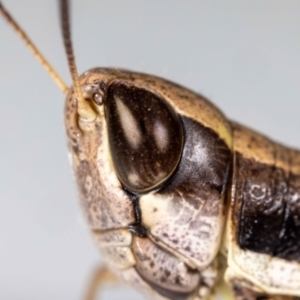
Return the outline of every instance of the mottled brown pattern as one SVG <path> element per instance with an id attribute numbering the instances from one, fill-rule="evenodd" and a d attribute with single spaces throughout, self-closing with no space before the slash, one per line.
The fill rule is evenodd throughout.
<path id="1" fill-rule="evenodd" d="M 111 175 L 108 170 L 109 159 L 106 155 L 107 147 L 104 135 L 106 135 L 104 125 L 105 124 L 100 121 L 90 125 L 77 120 L 76 105 L 73 93 L 70 93 L 66 102 L 66 115 L 67 133 L 69 140 L 69 147 L 71 155 L 72 163 L 76 179 L 82 206 L 91 228 L 96 229 L 106 229 L 117 228 L 127 226 L 134 221 L 133 207 L 127 194 L 122 191 L 118 182 L 118 190 L 110 179 Z"/>
<path id="2" fill-rule="evenodd" d="M 115 272 L 117 275 L 121 280 L 122 281 L 127 284 L 130 283 L 131 287 L 135 288 L 138 291 L 145 296 L 145 299 L 154 300 L 171 300 L 168 298 L 163 296 L 154 290 L 138 273 L 134 267 L 128 269 L 120 271 Z"/>
<path id="3" fill-rule="evenodd" d="M 158 192 L 153 194 L 149 199 L 145 195 L 141 199 L 141 208 L 145 224 L 150 228 L 150 232 L 165 245 L 194 263 L 197 267 L 202 268 L 208 265 L 213 259 L 218 248 L 223 229 L 222 225 L 225 217 L 224 210 L 224 197 L 229 177 L 229 173 L 231 161 L 231 153 L 228 147 L 213 131 L 186 117 L 181 117 L 185 132 L 185 142 L 182 157 L 177 170 L 173 177 Z"/>
<path id="4" fill-rule="evenodd" d="M 113 229 L 115 230 L 110 230 L 102 231 L 94 230 L 93 233 L 94 238 L 96 245 L 100 248 L 108 247 L 123 246 L 131 246 L 132 239 L 132 235 L 128 229 Z"/>
<path id="5" fill-rule="evenodd" d="M 216 257 L 224 227 L 225 211 L 225 196 L 230 174 L 232 139 L 231 125 L 217 109 L 204 98 L 180 86 L 156 77 L 119 70 L 103 69 L 94 69 L 85 73 L 80 79 L 84 92 L 97 116 L 95 122 L 88 123 L 78 119 L 75 100 L 72 89 L 68 96 L 66 104 L 66 124 L 70 152 L 83 207 L 99 248 L 110 266 L 125 280 L 152 294 L 154 299 L 184 299 L 188 296 L 192 300 L 204 299 L 214 285 L 217 277 Z M 131 236 L 127 227 L 135 221 L 132 202 L 117 177 L 114 169 L 108 144 L 107 125 L 104 114 L 101 97 L 93 101 L 93 93 L 105 93 L 108 85 L 117 79 L 153 91 L 162 97 L 180 116 L 185 131 L 185 144 L 181 161 L 173 177 L 156 191 L 140 195 L 140 203 L 143 223 L 148 229 L 148 237 L 143 239 Z M 300 154 L 295 151 L 285 151 L 283 147 L 268 140 L 232 122 L 235 136 L 235 162 L 232 194 L 234 198 L 231 229 L 234 234 L 226 238 L 232 242 L 236 238 L 247 246 L 263 247 L 279 257 L 294 259 L 299 250 L 298 238 L 299 218 Z M 258 228 L 262 228 L 269 239 L 256 238 L 260 233 Z M 297 271 L 297 266 L 292 270 L 287 262 L 285 271 L 287 275 Z M 272 236 L 275 227 L 277 239 Z M 256 280 L 255 273 L 248 275 Z M 234 230 L 238 230 L 241 235 L 236 235 Z M 249 215 L 253 222 L 249 225 Z M 243 281 L 244 275 L 237 278 Z M 276 270 L 277 265 L 270 266 Z M 262 207 L 256 204 L 263 202 Z M 259 218 L 253 217 L 256 213 Z"/>
<path id="6" fill-rule="evenodd" d="M 119 269 L 124 270 L 129 268 L 135 265 L 135 259 L 130 248 L 131 247 L 123 247 L 115 246 L 113 247 L 109 247 L 99 248 L 99 250 L 106 263 L 110 268 L 115 269 Z"/>
<path id="7" fill-rule="evenodd" d="M 137 262 L 136 264 L 136 268 L 139 274 L 145 279 L 147 283 L 154 287 L 158 292 L 172 299 L 184 299 L 196 289 L 199 283 L 200 277 L 199 273 L 197 271 L 193 271 L 186 266 L 171 254 L 161 249 L 150 240 L 144 238 L 134 237 L 132 246 L 133 252 Z"/>
<path id="8" fill-rule="evenodd" d="M 224 215 L 224 196 L 228 180 L 230 164 L 231 133 L 229 125 L 221 113 L 204 98 L 175 84 L 152 76 L 118 70 L 95 69 L 85 73 L 80 79 L 84 95 L 91 107 L 97 114 L 97 120 L 89 123 L 79 119 L 76 110 L 76 100 L 72 91 L 69 93 L 66 104 L 66 122 L 71 158 L 81 198 L 81 202 L 98 246 L 108 263 L 115 271 L 122 270 L 121 277 L 132 282 L 138 280 L 140 286 L 151 286 L 156 299 L 164 299 L 159 294 L 167 295 L 169 299 L 185 299 L 188 294 L 191 299 L 203 299 L 215 283 L 217 271 L 215 266 L 207 266 L 214 260 L 220 240 Z M 185 135 L 185 154 L 175 176 L 160 188 L 159 199 L 172 198 L 174 203 L 165 202 L 171 216 L 178 219 L 169 223 L 170 230 L 180 234 L 168 236 L 167 229 L 163 232 L 163 238 L 170 238 L 170 246 L 164 244 L 153 236 L 151 240 L 134 237 L 135 242 L 131 245 L 131 237 L 127 227 L 134 222 L 133 206 L 130 198 L 123 188 L 116 175 L 108 145 L 107 126 L 102 103 L 105 99 L 105 93 L 112 82 L 117 79 L 154 92 L 171 106 L 181 117 L 180 124 L 184 125 Z M 148 217 L 146 210 L 150 209 L 153 216 L 163 211 L 161 205 L 150 207 L 148 202 L 142 209 L 142 216 Z M 203 270 L 201 282 L 199 272 L 189 267 L 200 265 Z M 132 265 L 141 274 L 142 278 L 133 272 Z M 183 247 L 185 252 L 181 255 L 177 250 Z M 152 257 L 150 262 L 144 254 L 148 253 Z M 158 267 L 156 276 L 151 270 Z M 93 96 L 96 92 L 98 96 L 96 101 Z M 141 197 L 152 196 L 151 192 Z M 201 238 L 206 241 L 201 244 Z M 198 255 L 199 248 L 202 254 Z M 133 249 L 135 257 L 131 254 Z M 181 228 L 180 232 L 175 228 Z M 173 247 L 174 251 L 169 246 Z"/>

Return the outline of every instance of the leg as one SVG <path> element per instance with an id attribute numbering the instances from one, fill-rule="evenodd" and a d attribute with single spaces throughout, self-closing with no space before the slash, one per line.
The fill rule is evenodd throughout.
<path id="1" fill-rule="evenodd" d="M 116 276 L 105 267 L 101 266 L 99 266 L 94 272 L 92 276 L 88 285 L 87 290 L 83 299 L 86 300 L 96 300 L 99 293 L 102 287 L 107 285 L 116 284 L 118 283 L 118 280 Z"/>

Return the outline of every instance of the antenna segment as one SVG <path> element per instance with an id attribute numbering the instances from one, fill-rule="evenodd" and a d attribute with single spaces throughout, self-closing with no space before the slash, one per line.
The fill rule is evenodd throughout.
<path id="1" fill-rule="evenodd" d="M 78 113 L 81 118 L 86 121 L 91 121 L 95 120 L 96 116 L 95 112 L 92 109 L 87 102 L 83 97 L 82 91 L 80 86 L 79 81 L 73 50 L 72 46 L 70 30 L 69 19 L 69 9 L 68 0 L 60 0 L 60 12 L 61 26 L 66 55 L 67 56 L 68 64 L 71 76 L 78 103 Z"/>
<path id="2" fill-rule="evenodd" d="M 59 87 L 65 94 L 68 92 L 68 88 L 64 81 L 62 79 L 38 49 L 30 39 L 28 36 L 21 28 L 6 9 L 4 7 L 1 1 L 0 4 L 0 12 L 4 18 L 20 37 L 25 43 L 42 65 L 54 80 Z"/>

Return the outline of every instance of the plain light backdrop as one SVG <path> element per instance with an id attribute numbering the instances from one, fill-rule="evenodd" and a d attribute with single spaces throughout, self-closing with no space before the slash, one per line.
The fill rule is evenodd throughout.
<path id="1" fill-rule="evenodd" d="M 101 66 L 120 67 L 162 76 L 186 86 L 208 97 L 230 118 L 245 124 L 285 144 L 300 148 L 300 1 L 253 0 L 249 1 L 150 1 L 130 0 L 76 1 L 72 3 L 72 33 L 79 73 L 92 67 Z M 12 30 L 1 18 L 0 21 L 0 299 L 81 299 L 92 270 L 100 260 L 80 211 L 72 172 L 68 162 L 63 115 L 64 96 L 48 75 Z M 69 85 L 70 80 L 60 34 L 57 3 L 52 0 L 2 0 L 7 7 Z M 120 299 L 120 292 L 107 290 L 104 299 Z M 143 299 L 128 288 L 121 291 L 129 294 L 128 299 Z"/>

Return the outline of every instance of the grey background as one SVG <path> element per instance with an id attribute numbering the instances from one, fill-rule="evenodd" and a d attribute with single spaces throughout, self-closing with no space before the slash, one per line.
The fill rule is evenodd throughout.
<path id="1" fill-rule="evenodd" d="M 150 73 L 168 78 L 203 94 L 209 98 L 230 117 L 264 133 L 286 144 L 300 148 L 300 1 L 146 1 L 133 0 L 85 1 L 76 0 L 72 6 L 73 38 L 79 73 L 96 66 L 115 66 Z M 99 258 L 79 209 L 75 186 L 68 161 L 62 112 L 64 96 L 10 28 L 0 18 L 0 217 L 0 299 L 81 299 L 89 277 Z M 56 1 L 6 0 L 7 7 L 66 81 L 70 82 L 60 34 Z M 128 288 L 119 292 L 106 290 L 104 299 L 119 299 L 122 292 L 129 293 L 127 299 L 143 299 Z"/>

